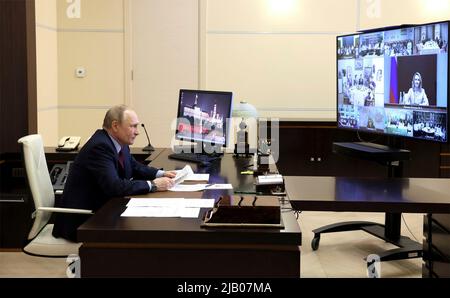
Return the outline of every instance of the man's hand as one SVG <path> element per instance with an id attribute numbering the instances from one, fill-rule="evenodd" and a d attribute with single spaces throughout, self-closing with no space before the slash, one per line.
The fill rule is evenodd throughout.
<path id="1" fill-rule="evenodd" d="M 170 178 L 174 178 L 176 175 L 176 171 L 165 171 L 164 175 L 162 176 L 165 177 Z"/>
<path id="2" fill-rule="evenodd" d="M 170 178 L 166 177 L 160 177 L 162 178 L 157 178 L 153 180 L 153 182 L 157 187 L 157 191 L 165 191 L 169 189 L 174 185 L 174 181 Z"/>

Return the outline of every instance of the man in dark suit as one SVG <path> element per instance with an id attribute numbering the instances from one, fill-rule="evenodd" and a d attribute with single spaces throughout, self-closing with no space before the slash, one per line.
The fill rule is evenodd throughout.
<path id="1" fill-rule="evenodd" d="M 142 194 L 157 191 L 165 191 L 175 184 L 171 178 L 175 177 L 175 172 L 167 172 L 139 163 L 131 156 L 129 146 L 133 144 L 136 137 L 139 133 L 138 128 L 139 121 L 136 113 L 123 104 L 111 108 L 105 115 L 102 129 L 97 130 L 80 151 L 71 167 L 60 203 L 60 207 L 68 208 L 87 209 L 95 212 L 106 202 L 111 198 Z M 53 232 L 53 236 L 75 241 L 77 228 L 89 217 L 85 215 L 62 213 L 57 213 Z"/>

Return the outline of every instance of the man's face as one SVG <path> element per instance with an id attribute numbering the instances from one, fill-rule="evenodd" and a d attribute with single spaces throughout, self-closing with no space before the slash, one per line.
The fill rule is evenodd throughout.
<path id="1" fill-rule="evenodd" d="M 124 113 L 124 118 L 121 124 L 117 121 L 113 121 L 112 126 L 112 131 L 114 135 L 113 136 L 118 140 L 121 145 L 132 145 L 134 142 L 136 137 L 139 133 L 138 128 L 139 121 L 137 115 L 134 111 L 130 110 L 126 110 Z"/>

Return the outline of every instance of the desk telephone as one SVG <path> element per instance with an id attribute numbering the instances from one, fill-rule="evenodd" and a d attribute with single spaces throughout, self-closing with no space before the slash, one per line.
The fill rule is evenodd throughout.
<path id="1" fill-rule="evenodd" d="M 58 147 L 55 149 L 58 151 L 69 151 L 76 150 L 78 147 L 80 143 L 81 137 L 77 136 L 63 136 L 58 143 Z"/>
<path id="2" fill-rule="evenodd" d="M 72 165 L 73 161 L 69 161 L 65 164 L 55 164 L 51 170 L 50 173 L 50 178 L 53 185 L 54 190 L 57 191 L 62 191 L 64 188 L 66 180 L 70 170 L 70 166 Z"/>

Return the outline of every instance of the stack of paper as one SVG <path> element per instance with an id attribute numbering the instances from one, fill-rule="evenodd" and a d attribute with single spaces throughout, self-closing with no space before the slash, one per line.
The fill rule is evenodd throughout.
<path id="1" fill-rule="evenodd" d="M 170 191 L 179 192 L 183 192 L 183 191 L 187 192 L 200 191 L 214 189 L 233 189 L 232 185 L 230 184 L 178 184 L 169 189 Z"/>
<path id="2" fill-rule="evenodd" d="M 232 184 L 180 184 L 183 182 L 188 182 L 186 181 L 195 182 L 209 182 L 209 174 L 195 174 L 190 166 L 186 165 L 182 170 L 178 170 L 175 178 L 174 179 L 175 183 L 173 187 L 169 189 L 170 191 L 181 192 L 186 192 L 201 191 L 207 189 L 232 189 Z"/>
<path id="3" fill-rule="evenodd" d="M 214 199 L 195 199 L 173 198 L 154 199 L 132 198 L 127 205 L 127 209 L 120 215 L 124 217 L 174 217 L 193 218 L 197 218 L 199 214 L 200 208 L 212 208 L 214 204 Z"/>
<path id="4" fill-rule="evenodd" d="M 174 179 L 176 185 L 185 181 L 203 181 L 208 182 L 209 180 L 209 174 L 195 174 L 190 166 L 191 165 L 186 165 L 182 170 L 178 170 L 175 178 Z"/>
<path id="5" fill-rule="evenodd" d="M 186 181 L 203 181 L 208 182 L 209 180 L 209 174 L 197 174 L 193 173 L 189 175 L 183 180 Z"/>

